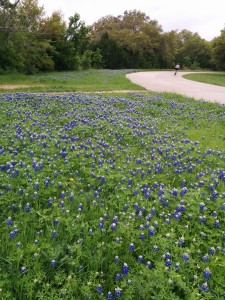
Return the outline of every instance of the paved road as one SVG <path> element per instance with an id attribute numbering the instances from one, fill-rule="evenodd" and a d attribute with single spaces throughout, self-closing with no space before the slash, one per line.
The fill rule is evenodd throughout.
<path id="1" fill-rule="evenodd" d="M 157 92 L 172 92 L 187 96 L 199 100 L 203 100 L 225 104 L 225 87 L 223 87 L 202 83 L 186 79 L 181 76 L 185 74 L 189 74 L 192 72 L 178 72 L 175 77 L 173 71 L 159 71 L 157 72 L 140 72 L 127 74 L 126 77 L 134 83 L 139 85 L 143 87 L 147 90 Z"/>

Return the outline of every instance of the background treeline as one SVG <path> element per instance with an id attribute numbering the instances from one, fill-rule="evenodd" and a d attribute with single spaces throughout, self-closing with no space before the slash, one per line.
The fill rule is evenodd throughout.
<path id="1" fill-rule="evenodd" d="M 56 11 L 50 16 L 46 16 L 44 7 L 38 5 L 38 0 L 21 0 L 14 1 L 0 0 L 0 72 L 15 71 L 30 74 L 47 71 L 73 70 L 95 68 L 121 69 L 126 68 L 166 69 L 174 67 L 175 62 L 179 62 L 184 69 L 202 69 L 225 70 L 225 29 L 221 29 L 221 35 L 208 42 L 197 34 L 187 30 L 163 32 L 162 26 L 155 20 L 151 20 L 145 13 L 136 10 L 130 11 L 125 11 L 123 15 L 103 17 L 91 26 L 86 26 L 84 21 L 80 20 L 80 15 L 76 13 L 70 17 L 68 21 L 64 20 L 61 12 Z"/>

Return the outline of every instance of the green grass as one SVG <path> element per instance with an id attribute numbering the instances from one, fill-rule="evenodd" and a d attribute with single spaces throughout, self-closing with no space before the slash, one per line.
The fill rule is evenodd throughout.
<path id="1" fill-rule="evenodd" d="M 221 86 L 225 87 L 225 72 L 221 72 L 199 73 L 198 72 L 189 74 L 183 76 L 184 78 L 199 82 L 215 85 Z"/>
<path id="2" fill-rule="evenodd" d="M 16 92 L 20 91 L 25 92 L 93 92 L 100 91 L 127 90 L 143 90 L 145 89 L 130 82 L 129 80 L 124 77 L 126 73 L 132 72 L 132 70 L 87 70 L 89 71 L 58 72 L 38 74 L 39 75 L 32 75 L 28 76 L 20 74 L 16 74 L 0 75 L 0 85 L 14 85 L 14 88 L 2 89 L 0 88 L 0 92 Z M 21 85 L 29 85 L 28 87 L 24 87 Z"/>
<path id="3" fill-rule="evenodd" d="M 1 77 L 7 85 L 9 77 L 14 83 L 44 85 L 38 92 L 58 90 L 61 94 L 55 94 L 5 93 L 0 94 L 0 224 L 1 245 L 0 250 L 0 299 L 14 300 L 109 299 L 111 292 L 115 299 L 134 300 L 156 299 L 165 300 L 217 300 L 224 298 L 225 208 L 225 106 L 215 103 L 199 101 L 172 93 L 155 93 L 146 91 L 126 80 L 125 75 L 129 70 L 120 71 L 101 70 L 93 71 L 52 73 L 33 76 L 11 75 Z M 209 269 L 212 277 L 206 282 L 204 273 Z M 129 267 L 128 275 L 122 273 L 125 262 Z M 169 252 L 172 256 L 170 268 L 166 257 Z M 62 94 L 71 90 L 89 92 Z M 202 289 L 202 283 L 209 285 L 206 293 Z M 175 212 L 182 211 L 179 221 Z M 110 226 L 119 220 L 115 230 Z M 187 193 L 182 194 L 183 186 L 187 187 Z M 116 296 L 119 287 L 123 295 Z M 148 233 L 153 226 L 154 236 Z M 132 242 L 136 250 L 129 250 Z M 202 260 L 209 253 L 209 261 Z M 95 95 L 94 91 L 107 91 Z M 184 261 L 183 254 L 191 258 Z M 206 223 L 202 223 L 203 216 L 207 218 Z M 220 221 L 219 226 L 215 227 L 215 221 Z M 158 247 L 157 251 L 152 250 L 154 246 Z M 149 270 L 147 262 L 152 264 Z M 123 94 L 115 91 L 124 90 Z M 144 239 L 139 237 L 144 232 Z M 183 237 L 184 244 L 179 244 Z M 102 292 L 97 291 L 100 285 Z M 215 249 L 213 255 L 209 251 Z"/>
<path id="4" fill-rule="evenodd" d="M 100 92 L 125 91 L 129 90 L 136 91 L 145 91 L 145 89 L 133 83 L 125 77 L 125 74 L 136 71 L 138 70 L 88 70 L 86 71 L 54 72 L 50 73 L 43 73 L 35 75 L 26 75 L 17 73 L 0 75 L 0 92 L 35 92 L 37 93 L 42 92 L 46 93 L 51 92 Z M 214 72 L 206 73 L 194 72 L 191 74 L 184 75 L 184 78 L 192 80 L 221 86 L 225 86 L 225 72 Z M 10 86 L 7 88 L 1 88 L 1 85 Z"/>

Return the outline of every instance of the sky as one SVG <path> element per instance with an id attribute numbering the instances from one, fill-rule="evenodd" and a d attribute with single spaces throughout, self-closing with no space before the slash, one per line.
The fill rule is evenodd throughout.
<path id="1" fill-rule="evenodd" d="M 133 10 L 135 9 L 144 13 L 152 20 L 157 20 L 158 24 L 162 26 L 163 32 L 167 32 L 171 30 L 181 30 L 186 29 L 194 33 L 198 33 L 200 37 L 209 41 L 216 37 L 220 36 L 221 30 L 225 28 L 225 0 L 219 0 L 209 1 L 205 0 L 38 0 L 38 6 L 44 6 L 44 10 L 49 17 L 53 11 L 61 11 L 65 21 L 68 21 L 69 17 L 77 13 L 80 15 L 80 20 L 84 21 L 86 25 L 91 25 L 103 17 L 110 15 L 114 16 L 123 15 L 125 11 Z"/>

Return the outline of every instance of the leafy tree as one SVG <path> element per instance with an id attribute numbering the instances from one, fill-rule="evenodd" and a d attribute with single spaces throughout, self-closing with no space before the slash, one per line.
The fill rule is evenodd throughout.
<path id="1" fill-rule="evenodd" d="M 0 7 L 3 7 L 5 9 L 11 8 L 9 9 L 15 8 L 20 1 L 20 0 L 13 1 L 5 0 L 0 0 Z"/>
<path id="2" fill-rule="evenodd" d="M 225 29 L 224 29 L 222 30 L 221 31 L 221 35 L 213 40 L 212 41 L 212 61 L 218 71 L 219 70 L 224 71 L 225 69 Z"/>
<path id="3" fill-rule="evenodd" d="M 18 13 L 17 17 L 18 21 L 18 32 L 22 32 L 22 38 L 23 48 L 21 52 L 23 56 L 24 60 L 24 64 L 23 71 L 30 74 L 35 73 L 41 70 L 50 70 L 54 69 L 54 64 L 50 57 L 48 52 L 50 51 L 51 45 L 43 38 L 42 33 L 42 29 L 41 25 L 43 21 L 44 17 L 44 8 L 38 6 L 38 0 L 23 0 L 18 6 Z"/>
<path id="4" fill-rule="evenodd" d="M 16 6 L 20 1 L 16 1 L 13 5 L 10 1 L 1 1 L 0 4 L 0 68 L 2 71 L 9 70 L 22 70 L 23 66 L 23 58 L 20 52 L 21 48 L 21 42 L 22 38 L 21 36 L 21 32 L 17 32 L 18 23 L 17 20 L 17 13 Z"/>
<path id="5" fill-rule="evenodd" d="M 179 51 L 177 53 L 176 57 L 176 61 L 178 61 L 185 67 L 193 69 L 202 68 L 208 68 L 211 66 L 211 62 L 210 43 L 200 37 L 198 33 L 193 33 L 187 30 L 182 30 L 178 35 L 178 47 Z"/>
<path id="6" fill-rule="evenodd" d="M 93 25 L 93 29 L 91 35 L 91 42 L 100 48 L 106 65 L 112 68 L 117 68 L 123 66 L 127 68 L 132 67 L 154 67 L 158 66 L 158 51 L 160 44 L 160 36 L 161 28 L 155 20 L 150 20 L 150 18 L 140 11 L 135 10 L 131 11 L 125 11 L 123 16 L 116 16 L 118 17 L 108 16 L 101 19 Z M 109 47 L 113 47 L 111 52 Z M 117 59 L 115 56 L 116 52 Z"/>
<path id="7" fill-rule="evenodd" d="M 118 69 L 126 67 L 126 55 L 124 50 L 118 41 L 109 36 L 108 32 L 106 32 L 101 38 L 99 42 L 95 45 L 100 49 L 102 55 L 103 65 L 104 68 L 113 69 Z"/>
<path id="8" fill-rule="evenodd" d="M 177 48 L 178 42 L 178 36 L 176 31 L 174 30 L 172 30 L 172 31 L 164 33 L 161 35 L 160 50 L 160 66 L 163 68 L 174 68 L 175 62 L 176 62 L 176 58 L 178 51 L 178 46 Z"/>
<path id="9" fill-rule="evenodd" d="M 69 19 L 69 23 L 66 34 L 66 40 L 72 42 L 76 53 L 77 54 L 83 54 L 88 44 L 89 38 L 89 33 L 91 29 L 88 25 L 87 27 L 84 22 L 80 20 L 80 15 L 77 13 L 75 13 L 73 17 L 72 15 Z"/>
<path id="10" fill-rule="evenodd" d="M 81 64 L 82 69 L 90 69 L 92 64 L 92 60 L 93 52 L 90 50 L 86 50 L 83 55 L 82 55 L 80 64 Z"/>
<path id="11" fill-rule="evenodd" d="M 95 51 L 96 52 L 91 52 L 93 53 L 92 58 L 92 64 L 93 68 L 99 69 L 103 67 L 103 57 L 101 53 L 101 51 L 98 47 Z"/>

